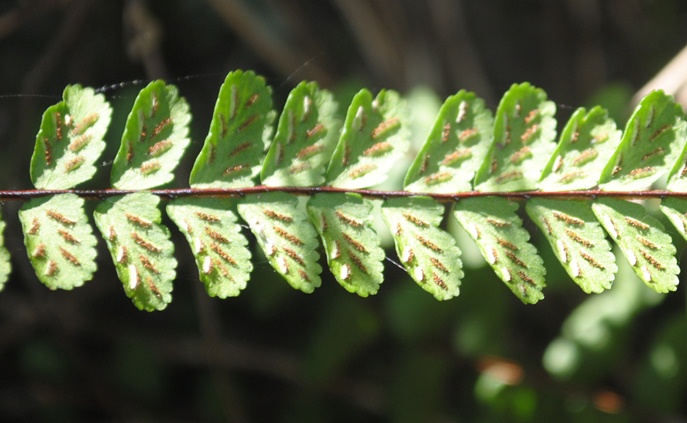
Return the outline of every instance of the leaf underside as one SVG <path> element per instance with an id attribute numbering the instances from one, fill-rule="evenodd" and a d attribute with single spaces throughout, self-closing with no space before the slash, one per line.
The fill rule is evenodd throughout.
<path id="1" fill-rule="evenodd" d="M 24 233 L 24 241 L 30 261 L 40 281 L 51 289 L 71 289 L 82 285 L 91 278 L 97 267 L 95 261 L 97 253 L 95 247 L 97 242 L 83 208 L 84 200 L 72 193 L 33 199 L 24 204 L 19 213 L 19 217 Z"/>
<path id="2" fill-rule="evenodd" d="M 160 224 L 161 214 L 158 208 L 159 197 L 143 192 L 108 199 L 97 205 L 94 215 L 96 224 L 106 242 L 119 278 L 123 285 L 125 293 L 139 309 L 149 311 L 164 309 L 171 300 L 172 283 L 176 275 L 176 260 L 173 255 L 174 246 L 170 239 L 169 229 Z"/>
<path id="3" fill-rule="evenodd" d="M 182 198 L 171 201 L 166 208 L 167 213 L 186 238 L 195 258 L 199 273 L 199 277 L 209 295 L 213 297 L 225 298 L 238 295 L 246 286 L 253 268 L 247 239 L 242 234 L 235 211 L 235 200 L 218 198 Z"/>
<path id="4" fill-rule="evenodd" d="M 308 219 L 306 212 L 299 205 L 298 198 L 289 194 L 279 192 L 247 196 L 240 200 L 238 211 L 242 218 L 248 223 L 260 246 L 271 265 L 293 287 L 306 293 L 310 293 L 321 284 L 320 275 L 322 269 L 318 262 L 319 256 L 317 249 L 319 245 L 317 232 Z"/>
<path id="5" fill-rule="evenodd" d="M 526 83 L 513 85 L 500 102 L 495 117 L 493 145 L 475 178 L 475 188 L 479 191 L 519 191 L 536 189 L 543 169 L 546 163 L 542 158 L 548 158 L 554 150 L 555 145 L 553 141 L 556 135 L 555 104 L 547 99 L 545 92 Z"/>
<path id="6" fill-rule="evenodd" d="M 404 188 L 408 191 L 446 193 L 468 191 L 472 189 L 471 181 L 485 158 L 493 139 L 493 114 L 484 106 L 484 101 L 471 92 L 461 91 L 446 100 L 425 143 L 410 168 L 405 179 Z"/>
<path id="7" fill-rule="evenodd" d="M 268 138 L 271 133 L 271 122 L 273 118 L 271 91 L 263 78 L 251 72 L 236 71 L 229 73 L 221 87 L 206 140 L 191 172 L 190 179 L 190 186 L 198 188 L 221 188 L 244 187 L 254 185 L 253 177 L 259 173 L 264 152 L 267 147 Z"/>
<path id="8" fill-rule="evenodd" d="M 370 92 L 363 89 L 353 99 L 349 108 L 339 141 L 333 154 L 327 172 L 327 183 L 333 187 L 353 189 L 364 188 L 378 184 L 386 180 L 388 172 L 409 146 L 407 136 L 405 103 L 395 91 L 381 91 L 374 100 Z"/>
<path id="9" fill-rule="evenodd" d="M 635 272 L 647 285 L 658 292 L 664 293 L 675 290 L 679 281 L 677 276 L 680 272 L 675 256 L 676 250 L 669 235 L 664 232 L 663 225 L 657 220 L 647 214 L 645 209 L 639 204 L 611 198 L 600 198 L 592 206 L 592 210 L 606 231 L 620 248 Z"/>
<path id="10" fill-rule="evenodd" d="M 335 115 L 336 104 L 331 93 L 318 89 L 317 84 L 302 82 L 290 93 L 279 121 L 275 137 L 265 157 L 261 173 L 261 180 L 264 185 L 277 186 L 315 186 L 323 183 L 325 170 L 337 141 L 340 124 Z"/>
<path id="11" fill-rule="evenodd" d="M 545 270 L 543 263 L 535 248 L 529 241 L 530 235 L 522 226 L 522 221 L 516 214 L 517 204 L 500 197 L 483 197 L 462 200 L 455 205 L 454 216 L 476 243 L 487 262 L 494 270 L 496 274 L 513 292 L 523 303 L 535 303 L 543 298 L 542 290 L 545 285 L 544 280 Z"/>
<path id="12" fill-rule="evenodd" d="M 637 190 L 647 188 L 660 177 L 671 169 L 683 150 L 687 136 L 687 127 L 681 107 L 675 103 L 674 99 L 661 91 L 655 91 L 643 98 L 627 123 L 620 145 L 604 169 L 599 182 L 602 189 L 607 190 Z M 678 180 L 674 180 L 671 187 L 677 188 Z"/>
<path id="13" fill-rule="evenodd" d="M 527 202 L 526 209 L 528 214 L 537 225 L 547 239 L 559 261 L 574 281 L 587 293 L 598 293 L 610 288 L 614 279 L 617 268 L 614 255 L 611 250 L 611 246 L 606 239 L 605 233 L 593 214 L 590 201 L 533 199 Z"/>
<path id="14" fill-rule="evenodd" d="M 397 253 L 401 262 L 411 277 L 425 290 L 439 300 L 445 300 L 458 296 L 460 283 L 463 276 L 462 265 L 460 258 L 461 252 L 455 244 L 455 240 L 447 233 L 438 227 L 443 217 L 444 211 L 444 206 L 430 198 L 422 197 L 404 198 L 387 200 L 382 207 L 382 214 L 393 236 Z"/>
<path id="15" fill-rule="evenodd" d="M 339 283 L 348 291 L 364 297 L 376 294 L 382 281 L 383 261 L 385 257 L 384 251 L 380 246 L 379 238 L 371 225 L 371 211 L 373 207 L 370 201 L 354 195 L 318 194 L 310 198 L 307 205 L 307 210 L 316 229 L 322 238 L 330 270 Z"/>
<path id="16" fill-rule="evenodd" d="M 44 113 L 40 129 L 37 135 L 34 152 L 31 160 L 30 175 L 34 186 L 39 189 L 68 189 L 92 178 L 96 171 L 95 162 L 100 156 L 106 145 L 103 139 L 109 125 L 112 111 L 110 106 L 102 94 L 96 94 L 92 88 L 86 88 L 77 85 L 65 87 L 63 96 L 64 100 L 48 108 Z"/>
<path id="17" fill-rule="evenodd" d="M 191 117 L 188 106 L 183 98 L 179 98 L 176 87 L 166 85 L 161 81 L 155 81 L 139 92 L 127 121 L 120 148 L 114 161 L 111 176 L 113 187 L 121 189 L 146 189 L 156 187 L 172 181 L 174 177 L 173 172 L 190 141 L 188 137 L 188 127 Z"/>
<path id="18" fill-rule="evenodd" d="M 377 293 L 382 282 L 385 254 L 374 222 L 378 207 L 391 233 L 401 263 L 415 283 L 441 301 L 458 295 L 463 276 L 461 253 L 454 240 L 441 226 L 449 201 L 455 202 L 452 214 L 474 240 L 487 263 L 523 303 L 535 303 L 543 298 L 545 268 L 518 213 L 518 203 L 508 199 L 512 192 L 541 190 L 544 197 L 534 193 L 519 194 L 529 215 L 570 277 L 588 294 L 610 289 L 618 269 L 608 236 L 618 246 L 638 276 L 656 292 L 672 292 L 678 285 L 676 249 L 660 222 L 649 215 L 643 204 L 610 197 L 628 197 L 617 192 L 600 195 L 593 188 L 609 191 L 642 190 L 665 179 L 668 191 L 660 209 L 687 240 L 687 200 L 678 198 L 687 188 L 687 124 L 681 107 L 660 90 L 644 97 L 621 132 L 603 108 L 577 109 L 564 127 L 556 145 L 555 105 L 542 90 L 527 83 L 512 85 L 493 115 L 477 95 L 463 90 L 447 98 L 414 160 L 407 156 L 411 131 L 405 102 L 397 92 L 382 90 L 375 96 L 365 88 L 353 97 L 344 119 L 337 115 L 333 95 L 312 82 L 301 82 L 288 96 L 273 137 L 272 89 L 254 72 L 230 71 L 221 87 L 205 142 L 190 174 L 191 196 L 171 199 L 165 211 L 186 238 L 209 296 L 224 298 L 238 295 L 246 286 L 253 268 L 246 228 L 250 229 L 268 262 L 293 288 L 310 293 L 321 284 L 320 239 L 332 274 L 344 288 L 363 297 Z M 126 294 L 142 310 L 161 310 L 169 303 L 177 266 L 169 231 L 161 222 L 160 197 L 144 191 L 170 183 L 188 145 L 191 112 L 174 86 L 154 80 L 137 95 L 112 166 L 111 187 L 136 193 L 108 198 L 97 206 L 94 215 Z M 30 178 L 40 190 L 67 190 L 94 177 L 112 111 L 103 94 L 76 85 L 65 88 L 63 100 L 45 111 L 31 160 Z M 72 192 L 45 193 L 26 202 L 19 212 L 28 257 L 40 281 L 52 289 L 71 289 L 91 279 L 96 269 L 96 241 L 81 197 Z M 408 196 L 366 191 L 411 162 L 403 183 Z M 4 222 L 0 221 L 0 288 L 10 271 L 9 255 L 2 241 Z M 298 197 L 283 191 L 288 187 L 313 187 L 309 196 Z M 234 189 L 210 198 L 198 189 Z M 577 191 L 588 200 L 563 198 L 569 191 Z M 256 187 L 252 194 L 240 188 Z"/>

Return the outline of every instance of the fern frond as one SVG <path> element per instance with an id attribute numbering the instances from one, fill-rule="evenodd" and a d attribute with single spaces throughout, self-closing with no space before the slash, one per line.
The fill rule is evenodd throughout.
<path id="1" fill-rule="evenodd" d="M 170 239 L 170 231 L 161 223 L 161 213 L 158 207 L 160 199 L 154 195 L 142 192 L 108 199 L 100 203 L 96 208 L 94 216 L 96 224 L 106 242 L 119 278 L 127 295 L 139 309 L 150 311 L 164 309 L 171 300 L 172 284 L 175 278 L 177 262 L 173 255 L 174 246 Z"/>
<path id="2" fill-rule="evenodd" d="M 382 207 L 382 214 L 393 236 L 397 253 L 408 274 L 417 282 L 420 287 L 434 295 L 438 300 L 445 300 L 458 296 L 460 283 L 464 275 L 460 258 L 461 253 L 454 240 L 449 234 L 439 228 L 444 212 L 444 207 L 431 198 L 421 197 L 412 197 L 387 200 Z"/>
<path id="3" fill-rule="evenodd" d="M 241 234 L 241 230 L 235 210 L 237 202 L 233 199 L 213 198 L 181 198 L 171 201 L 166 208 L 167 213 L 184 235 L 194 255 L 199 272 L 199 277 L 209 295 L 213 297 L 225 298 L 231 296 L 238 296 L 246 286 L 253 268 L 247 239 Z"/>
<path id="4" fill-rule="evenodd" d="M 532 244 L 528 242 L 530 235 L 522 226 L 522 220 L 514 213 L 518 208 L 517 204 L 501 197 L 484 197 L 463 200 L 457 203 L 454 214 L 458 221 L 477 244 L 486 261 L 494 270 L 496 274 L 523 303 L 535 303 L 543 298 L 542 290 L 545 286 L 544 278 L 546 271 L 543 265 L 543 261 Z"/>
<path id="5" fill-rule="evenodd" d="M 658 292 L 664 293 L 675 290 L 679 281 L 677 276 L 680 272 L 675 256 L 676 250 L 669 235 L 665 233 L 663 225 L 656 219 L 648 215 L 643 207 L 638 204 L 611 198 L 600 198 L 592 206 L 593 211 L 609 235 L 620 248 L 635 272 L 647 285 Z"/>
<path id="6" fill-rule="evenodd" d="M 350 194 L 343 195 L 337 194 L 320 194 L 312 197 L 309 201 L 307 207 L 310 217 L 323 240 L 325 250 L 330 269 L 337 280 L 346 290 L 364 297 L 376 294 L 383 279 L 382 273 L 384 267 L 382 263 L 385 256 L 378 237 L 372 226 L 371 212 L 373 208 L 369 200 L 365 200 L 356 195 Z"/>
<path id="7" fill-rule="evenodd" d="M 555 148 L 553 141 L 556 135 L 555 104 L 548 100 L 544 91 L 527 83 L 514 84 L 501 100 L 495 116 L 494 139 L 487 157 L 475 176 L 474 187 L 480 191 L 520 191 L 536 189 L 543 169 L 546 163 L 542 158 L 548 158 Z"/>
<path id="8" fill-rule="evenodd" d="M 96 94 L 92 88 L 83 88 L 78 85 L 65 87 L 62 101 L 50 107 L 44 112 L 33 155 L 30 169 L 31 179 L 35 187 L 41 189 L 68 189 L 90 179 L 96 172 L 95 162 L 100 156 L 105 147 L 104 137 L 110 122 L 112 110 L 102 94 Z"/>
<path id="9" fill-rule="evenodd" d="M 112 165 L 111 182 L 113 187 L 121 189 L 146 189 L 156 187 L 172 181 L 174 177 L 173 173 L 190 141 L 188 137 L 188 127 L 191 117 L 186 101 L 178 95 L 176 87 L 167 85 L 162 81 L 154 81 L 140 91 L 127 120 L 120 147 Z"/>
<path id="10" fill-rule="evenodd" d="M 673 167 L 676 161 L 681 154 L 687 140 L 687 126 L 681 106 L 675 103 L 674 99 L 659 90 L 652 92 L 644 97 L 628 121 L 620 144 L 603 171 L 599 182 L 602 189 L 607 190 L 630 190 L 645 189 Z"/>
<path id="11" fill-rule="evenodd" d="M 687 201 L 684 197 L 687 177 L 687 125 L 683 111 L 671 97 L 658 90 L 644 97 L 621 132 L 603 108 L 577 109 L 563 129 L 556 146 L 555 106 L 541 89 L 526 83 L 513 85 L 501 101 L 494 116 L 474 93 L 462 91 L 446 99 L 421 149 L 406 172 L 403 191 L 373 191 L 395 167 L 399 171 L 410 143 L 406 102 L 395 92 L 361 90 L 352 100 L 344 120 L 337 116 L 333 95 L 310 81 L 299 84 L 289 95 L 273 136 L 272 94 L 264 79 L 252 72 L 230 71 L 221 87 L 205 142 L 189 176 L 190 189 L 152 189 L 170 182 L 189 142 L 190 111 L 175 87 L 155 80 L 140 92 L 129 115 L 111 174 L 112 189 L 80 191 L 72 188 L 92 178 L 112 112 L 103 95 L 77 85 L 65 88 L 63 101 L 45 110 L 31 161 L 30 176 L 37 190 L 1 192 L 1 198 L 28 198 L 19 213 L 28 257 L 39 279 L 50 288 L 72 289 L 91 279 L 96 269 L 96 240 L 84 208 L 84 197 L 100 198 L 93 217 L 109 251 L 125 292 L 140 310 L 162 310 L 170 301 L 177 264 L 170 232 L 163 224 L 159 201 L 170 198 L 165 211 L 187 239 L 208 294 L 222 298 L 239 295 L 250 279 L 252 254 L 239 217 L 248 225 L 269 263 L 292 287 L 308 293 L 321 285 L 320 238 L 331 273 L 345 289 L 364 297 L 377 293 L 382 282 L 385 254 L 373 219 L 378 208 L 391 232 L 400 262 L 417 284 L 441 301 L 458 295 L 464 277 L 460 251 L 451 235 L 440 226 L 448 209 L 473 240 L 494 272 L 524 304 L 542 300 L 546 269 L 518 212 L 520 201 L 571 278 L 588 294 L 610 289 L 618 268 L 608 236 L 620 249 L 635 273 L 657 293 L 676 290 L 679 270 L 671 237 L 641 203 L 629 201 L 644 196 L 662 199 L 661 210 L 687 240 Z M 4 224 L 0 219 L 0 287 L 9 271 L 9 256 L 1 241 Z M 667 173 L 667 191 L 645 190 Z"/>

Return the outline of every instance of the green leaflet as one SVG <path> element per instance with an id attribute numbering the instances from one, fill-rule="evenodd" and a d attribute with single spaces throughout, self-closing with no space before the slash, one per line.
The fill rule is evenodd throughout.
<path id="1" fill-rule="evenodd" d="M 477 244 L 483 256 L 496 273 L 522 302 L 532 304 L 537 302 L 544 297 L 541 291 L 545 287 L 544 276 L 546 272 L 543 263 L 534 246 L 528 242 L 530 235 L 522 226 L 522 220 L 516 215 L 517 204 L 501 197 L 478 197 L 458 201 L 453 215 Z"/>
<path id="2" fill-rule="evenodd" d="M 331 272 L 343 287 L 350 292 L 366 297 L 377 292 L 382 281 L 383 263 L 385 256 L 384 250 L 380 246 L 379 237 L 371 226 L 372 219 L 371 212 L 373 207 L 369 200 L 364 200 L 355 194 L 318 194 L 311 197 L 307 205 L 308 213 L 315 227 L 322 238 Z"/>
<path id="3" fill-rule="evenodd" d="M 151 83 L 140 92 L 128 117 L 119 150 L 114 160 L 111 176 L 112 186 L 119 189 L 146 189 L 156 187 L 172 181 L 174 177 L 173 173 L 190 141 L 188 137 L 188 127 L 191 117 L 186 101 L 178 95 L 176 87 L 159 80 Z"/>
<path id="4" fill-rule="evenodd" d="M 609 118 L 606 110 L 598 106 L 587 111 L 583 108 L 579 108 L 575 111 L 562 131 L 558 145 L 542 174 L 542 179 L 539 185 L 539 190 L 569 190 L 590 189 L 597 185 L 603 168 L 609 161 L 619 144 L 622 132 L 616 128 L 615 122 Z"/>
<path id="5" fill-rule="evenodd" d="M 530 199 L 525 206 L 528 214 L 541 230 L 549 242 L 557 258 L 574 281 L 587 293 L 598 293 L 610 288 L 613 282 L 617 268 L 614 255 L 611 250 L 611 246 L 606 239 L 605 233 L 593 214 L 590 201 L 568 200 Z"/>
<path id="6" fill-rule="evenodd" d="M 328 167 L 326 180 L 329 185 L 340 188 L 357 189 L 379 184 L 386 180 L 388 171 L 396 164 L 397 159 L 405 153 L 409 144 L 406 126 L 405 104 L 397 92 L 381 90 L 374 100 L 369 90 L 363 89 L 354 97 L 348 110 L 342 133 Z"/>
<path id="7" fill-rule="evenodd" d="M 79 85 L 65 87 L 62 101 L 50 107 L 44 112 L 33 155 L 31 159 L 30 174 L 33 185 L 39 189 L 68 189 L 92 178 L 96 171 L 94 163 L 100 156 L 105 147 L 104 137 L 109 125 L 112 111 L 110 106 L 103 95 L 95 93 L 92 88 L 83 88 Z"/>
<path id="8" fill-rule="evenodd" d="M 176 275 L 175 269 L 177 262 L 173 255 L 174 245 L 169 239 L 170 235 L 169 230 L 161 223 L 161 214 L 158 208 L 160 197 L 144 192 L 106 199 L 97 206 L 94 215 L 96 224 L 104 238 L 113 260 L 117 273 L 127 295 L 138 309 L 149 311 L 164 309 L 171 300 L 172 283 Z"/>
<path id="9" fill-rule="evenodd" d="M 660 206 L 661 210 L 668 218 L 683 238 L 687 239 L 687 200 L 682 198 L 667 198 L 662 201 Z"/>
<path id="10" fill-rule="evenodd" d="M 591 208 L 597 218 L 611 237 L 620 248 L 635 272 L 646 284 L 657 292 L 664 293 L 675 290 L 678 283 L 678 275 L 680 271 L 675 256 L 676 250 L 669 235 L 665 233 L 663 225 L 657 220 L 647 214 L 645 209 L 639 204 L 611 198 L 598 198 Z"/>
<path id="11" fill-rule="evenodd" d="M 6 225 L 4 221 L 3 222 L 2 217 L 0 214 L 0 291 L 4 290 L 4 286 L 8 279 L 11 271 L 10 255 L 5 245 L 4 238 L 4 230 Z"/>
<path id="12" fill-rule="evenodd" d="M 382 205 L 382 214 L 386 223 L 393 235 L 398 256 L 411 277 L 425 290 L 439 300 L 445 300 L 458 296 L 460 283 L 463 276 L 462 265 L 460 258 L 461 253 L 452 237 L 447 233 L 438 227 L 442 220 L 444 212 L 444 206 L 431 198 L 423 197 L 389 199 Z"/>
<path id="13" fill-rule="evenodd" d="M 202 188 L 226 188 L 245 187 L 254 185 L 253 177 L 258 174 L 267 144 L 272 131 L 271 125 L 273 118 L 271 91 L 266 85 L 264 78 L 257 76 L 252 72 L 235 71 L 229 73 L 221 87 L 214 111 L 209 131 L 202 150 L 196 160 L 190 176 L 191 187 Z"/>
<path id="14" fill-rule="evenodd" d="M 493 117 L 491 111 L 484 106 L 484 101 L 471 92 L 461 91 L 447 99 L 440 110 L 433 127 L 424 144 L 407 173 L 404 183 L 406 191 L 446 193 L 468 191 L 472 188 L 471 181 L 485 158 L 493 139 Z"/>
<path id="15" fill-rule="evenodd" d="M 275 137 L 265 158 L 261 173 L 261 180 L 264 185 L 277 186 L 313 186 L 324 183 L 324 172 L 336 144 L 340 123 L 335 118 L 336 104 L 331 93 L 325 90 L 319 90 L 317 84 L 303 82 L 291 91 L 282 112 Z"/>
<path id="16" fill-rule="evenodd" d="M 91 278 L 97 267 L 95 261 L 97 240 L 94 235 L 83 208 L 84 200 L 73 193 L 33 199 L 24 204 L 19 213 L 19 218 L 23 228 L 24 240 L 28 256 L 39 280 L 50 289 L 71 289 L 82 285 Z"/>
<path id="17" fill-rule="evenodd" d="M 319 255 L 316 250 L 319 244 L 316 231 L 310 222 L 306 213 L 299 206 L 299 199 L 291 194 L 275 192 L 248 196 L 241 199 L 238 205 L 238 211 L 241 216 L 249 225 L 259 244 L 273 268 L 283 276 L 291 286 L 309 294 L 322 284 L 319 275 L 323 269 L 318 263 Z"/>
<path id="18" fill-rule="evenodd" d="M 536 189 L 547 158 L 551 155 L 555 146 L 553 142 L 556 135 L 555 104 L 547 99 L 546 93 L 542 89 L 536 88 L 527 83 L 513 85 L 501 100 L 495 116 L 494 139 L 486 159 L 476 174 L 474 186 L 479 191 L 500 191 L 504 192 Z"/>
<path id="19" fill-rule="evenodd" d="M 687 135 L 687 128 L 681 106 L 675 103 L 674 98 L 659 90 L 650 93 L 642 99 L 627 123 L 620 145 L 604 169 L 599 182 L 601 189 L 611 191 L 615 190 L 622 191 L 645 189 L 673 167 L 671 189 L 676 189 L 681 185 L 677 182 L 682 177 L 676 175 L 678 168 L 682 168 L 681 163 L 674 166 L 683 149 Z"/>
<path id="20" fill-rule="evenodd" d="M 200 279 L 209 295 L 213 297 L 225 298 L 238 295 L 246 286 L 253 268 L 247 239 L 241 232 L 241 228 L 234 210 L 236 201 L 231 199 L 215 198 L 182 198 L 173 200 L 166 207 L 167 213 L 187 239 L 197 264 Z"/>

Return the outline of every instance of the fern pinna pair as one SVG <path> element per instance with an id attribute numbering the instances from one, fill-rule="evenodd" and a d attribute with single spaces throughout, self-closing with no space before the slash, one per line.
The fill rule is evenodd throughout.
<path id="1" fill-rule="evenodd" d="M 271 92 L 264 79 L 251 72 L 231 71 L 221 88 L 207 138 L 190 174 L 190 189 L 156 191 L 152 190 L 173 180 L 173 173 L 188 145 L 189 107 L 174 87 L 157 80 L 141 90 L 130 113 L 111 172 L 112 189 L 98 192 L 106 197 L 95 209 L 94 220 L 106 243 L 124 290 L 140 310 L 163 309 L 170 301 L 176 265 L 169 230 L 161 223 L 160 194 L 174 198 L 165 206 L 169 216 L 187 238 L 208 294 L 223 298 L 240 294 L 252 271 L 251 254 L 236 213 L 248 224 L 269 263 L 295 288 L 308 293 L 320 285 L 319 238 L 322 242 L 331 272 L 343 287 L 362 296 L 376 293 L 382 281 L 384 253 L 372 224 L 373 205 L 368 188 L 382 182 L 409 147 L 408 119 L 403 101 L 395 91 L 381 91 L 375 98 L 365 89 L 354 97 L 343 122 L 336 118 L 333 96 L 313 83 L 300 83 L 289 95 L 274 133 Z M 575 111 L 556 142 L 555 106 L 542 91 L 526 83 L 513 86 L 504 96 L 494 116 L 473 93 L 461 91 L 446 100 L 427 139 L 405 176 L 404 192 L 376 192 L 376 198 L 385 198 L 380 212 L 392 234 L 400 261 L 418 285 L 441 300 L 457 296 L 463 274 L 460 252 L 453 238 L 440 227 L 447 201 L 455 203 L 451 212 L 474 241 L 499 278 L 526 304 L 543 299 L 545 268 L 507 193 L 528 191 L 526 210 L 551 245 L 562 265 L 585 292 L 600 292 L 611 287 L 617 268 L 606 233 L 619 247 L 637 274 L 648 285 L 660 293 L 677 289 L 679 271 L 671 238 L 640 204 L 620 199 L 618 190 L 644 190 L 667 172 L 667 190 L 683 193 L 687 186 L 685 158 L 686 125 L 681 107 L 660 91 L 645 96 L 622 133 L 602 108 Z M 84 209 L 84 199 L 72 188 L 94 176 L 112 111 L 104 96 L 87 87 L 68 86 L 62 102 L 46 109 L 29 170 L 36 189 L 49 191 L 24 203 L 20 213 L 28 256 L 40 280 L 51 289 L 71 289 L 91 279 L 96 269 L 96 241 Z M 687 201 L 668 195 L 660 207 L 681 234 L 687 237 Z M 593 199 L 572 195 L 572 191 L 596 188 L 610 193 Z M 3 247 L 0 272 L 9 274 L 9 256 Z"/>

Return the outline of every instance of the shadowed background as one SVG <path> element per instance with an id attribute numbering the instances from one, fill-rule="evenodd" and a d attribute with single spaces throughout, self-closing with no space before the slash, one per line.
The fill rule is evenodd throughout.
<path id="1" fill-rule="evenodd" d="M 179 264 L 173 302 L 163 313 L 138 312 L 125 296 L 101 241 L 98 272 L 93 281 L 72 292 L 50 292 L 38 282 L 26 257 L 16 213 L 21 204 L 2 204 L 14 272 L 0 297 L 0 415 L 4 421 L 327 422 L 497 422 L 506 421 L 687 422 L 687 347 L 684 288 L 664 297 L 652 294 L 622 265 L 614 289 L 601 295 L 585 296 L 559 266 L 545 242 L 530 226 L 534 241 L 548 265 L 546 299 L 534 306 L 522 306 L 478 259 L 468 260 L 460 297 L 442 304 L 434 300 L 389 262 L 378 296 L 363 300 L 344 291 L 325 270 L 322 287 L 309 296 L 290 289 L 253 247 L 255 268 L 247 289 L 237 298 L 218 300 L 205 295 L 187 245 L 173 228 Z M 441 99 L 463 88 L 475 91 L 494 110 L 511 83 L 528 81 L 544 89 L 558 106 L 559 130 L 574 108 L 594 104 L 606 105 L 621 128 L 643 86 L 663 88 L 683 100 L 687 68 L 679 53 L 687 42 L 687 3 L 681 0 L 563 0 L 559 1 L 375 0 L 147 0 L 0 0 L 0 189 L 31 188 L 28 166 L 43 109 L 59 101 L 63 87 L 71 82 L 102 88 L 115 110 L 101 169 L 88 187 L 107 187 L 109 171 L 128 112 L 137 93 L 149 79 L 162 78 L 177 85 L 193 110 L 192 141 L 173 186 L 187 186 L 187 175 L 205 137 L 219 88 L 228 70 L 249 68 L 267 77 L 279 110 L 290 89 L 303 79 L 314 80 L 346 100 L 359 88 L 392 88 L 404 93 L 426 86 Z M 685 244 L 672 232 L 680 256 Z"/>

